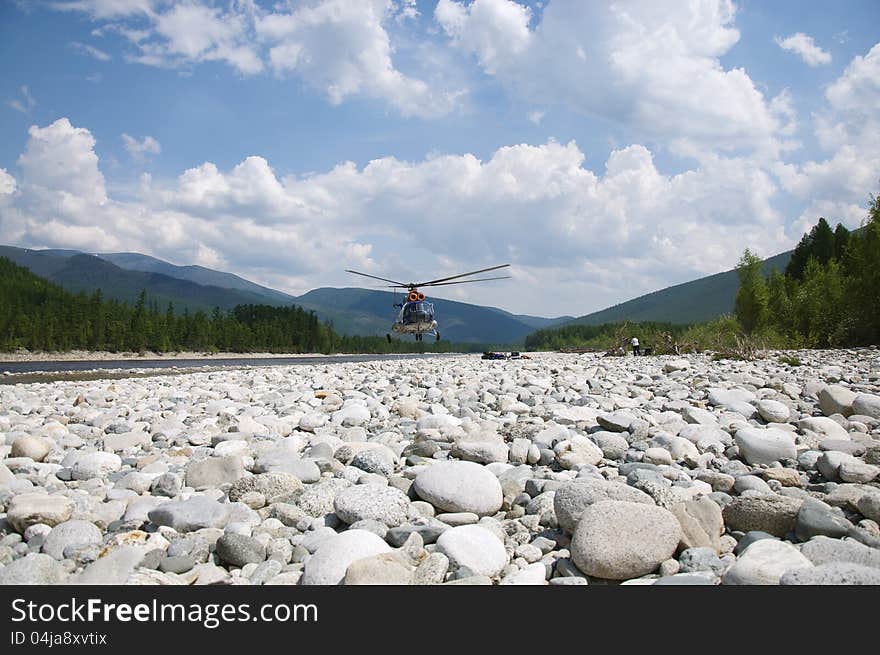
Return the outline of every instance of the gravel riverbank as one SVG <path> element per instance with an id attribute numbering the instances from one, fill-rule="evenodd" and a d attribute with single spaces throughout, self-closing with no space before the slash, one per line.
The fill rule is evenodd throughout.
<path id="1" fill-rule="evenodd" d="M 252 368 L 114 380 L 63 381 L 0 386 L 0 584 L 620 584 L 880 584 L 880 350 L 797 351 L 802 366 L 788 365 L 775 352 L 755 362 L 714 361 L 704 356 L 603 358 L 594 354 L 537 354 L 531 360 L 482 361 L 476 355 Z"/>

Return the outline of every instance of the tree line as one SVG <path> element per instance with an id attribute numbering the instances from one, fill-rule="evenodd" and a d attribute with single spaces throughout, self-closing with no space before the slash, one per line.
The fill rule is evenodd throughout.
<path id="1" fill-rule="evenodd" d="M 240 305 L 229 311 L 176 312 L 172 303 L 161 309 L 143 290 L 134 306 L 104 297 L 99 289 L 90 294 L 69 292 L 5 258 L 0 257 L 0 351 L 12 351 L 23 348 L 34 351 L 66 351 L 75 349 L 117 352 L 167 352 L 184 351 L 217 352 L 329 353 L 448 352 L 457 347 L 447 341 L 433 342 L 387 341 L 384 337 L 339 335 L 330 324 L 321 322 L 315 313 L 296 306 Z"/>
<path id="2" fill-rule="evenodd" d="M 740 282 L 736 303 L 735 316 L 746 334 L 780 347 L 807 348 L 864 345 L 880 343 L 880 199 L 871 195 L 868 216 L 859 230 L 851 233 L 839 223 L 834 231 L 824 217 L 802 238 L 784 272 L 774 269 L 766 280 L 761 272 L 761 260 L 747 249 L 737 266 Z"/>

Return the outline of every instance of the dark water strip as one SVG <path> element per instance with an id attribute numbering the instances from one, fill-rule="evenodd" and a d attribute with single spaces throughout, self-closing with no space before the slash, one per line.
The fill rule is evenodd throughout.
<path id="1" fill-rule="evenodd" d="M 256 366 L 279 366 L 332 364 L 383 361 L 401 359 L 424 359 L 443 356 L 439 354 L 372 354 L 317 356 L 281 358 L 230 358 L 174 359 L 161 360 L 153 359 L 66 361 L 0 362 L 0 384 L 12 384 L 68 380 L 72 381 L 106 379 L 115 379 L 201 372 L 213 370 L 246 368 Z"/>

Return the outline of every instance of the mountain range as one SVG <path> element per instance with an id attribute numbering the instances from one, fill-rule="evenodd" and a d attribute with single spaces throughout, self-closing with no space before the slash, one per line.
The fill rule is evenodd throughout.
<path id="1" fill-rule="evenodd" d="M 215 307 L 230 309 L 239 304 L 297 305 L 314 312 L 322 321 L 330 321 L 338 332 L 351 335 L 384 335 L 395 317 L 394 303 L 399 302 L 399 293 L 356 288 L 318 288 L 297 297 L 252 282 L 233 274 L 199 266 L 178 266 L 140 253 L 85 253 L 74 250 L 35 250 L 0 245 L 0 255 L 69 290 L 91 292 L 100 288 L 105 297 L 133 303 L 143 289 L 161 308 L 172 302 L 177 311 L 210 311 Z M 552 318 L 515 314 L 496 308 L 432 297 L 444 339 L 464 343 L 521 344 L 527 334 L 537 329 L 555 327 L 570 323 L 597 324 L 624 321 L 658 321 L 682 324 L 702 322 L 733 311 L 738 285 L 736 270 L 730 270 L 643 295 L 611 307 L 579 317 L 563 316 Z M 774 267 L 783 271 L 793 252 L 788 251 L 766 259 L 764 265 L 767 274 Z"/>
<path id="2" fill-rule="evenodd" d="M 253 283 L 236 275 L 199 266 L 178 266 L 140 253 L 85 253 L 73 250 L 36 250 L 0 245 L 0 255 L 71 291 L 91 292 L 100 288 L 105 297 L 134 303 L 143 289 L 161 308 L 172 302 L 177 311 L 211 311 L 215 307 L 229 309 L 241 304 L 297 305 L 314 312 L 323 321 L 329 320 L 339 333 L 351 335 L 383 335 L 388 332 L 397 312 L 393 306 L 402 296 L 390 292 L 355 288 L 319 288 L 300 296 L 295 296 Z M 432 297 L 440 324 L 442 337 L 453 342 L 505 344 L 521 343 L 526 335 L 538 328 L 555 326 L 572 320 L 571 315 L 552 318 L 513 314 L 500 309 Z"/>

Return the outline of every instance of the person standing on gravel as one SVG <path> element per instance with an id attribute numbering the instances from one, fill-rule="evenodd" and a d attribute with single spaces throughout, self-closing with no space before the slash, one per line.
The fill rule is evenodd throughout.
<path id="1" fill-rule="evenodd" d="M 639 341 L 637 337 L 633 336 L 631 340 L 631 344 L 634 356 L 640 356 L 640 346 Z"/>

